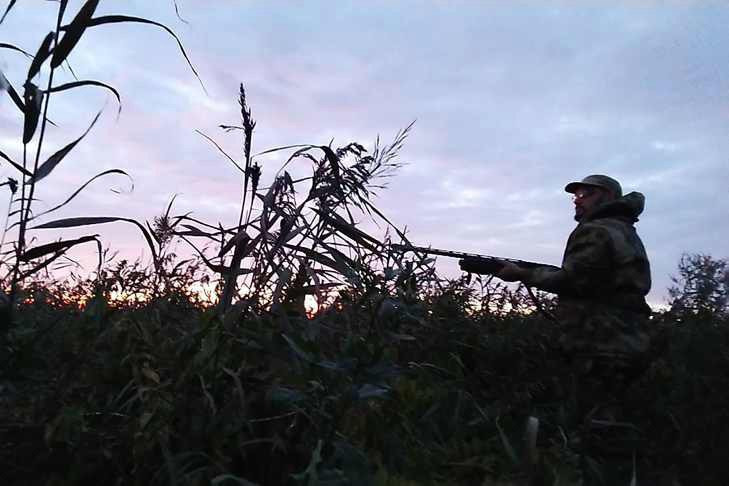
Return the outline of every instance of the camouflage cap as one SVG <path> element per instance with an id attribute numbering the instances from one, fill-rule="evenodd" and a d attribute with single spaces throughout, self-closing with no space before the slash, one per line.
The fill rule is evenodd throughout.
<path id="1" fill-rule="evenodd" d="M 605 189 L 613 193 L 615 197 L 622 197 L 622 189 L 620 184 L 617 180 L 605 175 L 590 175 L 577 182 L 572 182 L 566 185 L 565 190 L 566 192 L 573 193 L 581 186 L 590 186 Z"/>

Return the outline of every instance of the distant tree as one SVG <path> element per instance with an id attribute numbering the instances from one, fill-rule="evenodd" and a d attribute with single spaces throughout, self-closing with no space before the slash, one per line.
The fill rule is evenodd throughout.
<path id="1" fill-rule="evenodd" d="M 668 290 L 670 298 L 671 312 L 679 314 L 708 315 L 719 317 L 725 317 L 729 315 L 729 262 L 725 259 L 716 259 L 709 255 L 701 254 L 685 254 L 681 256 L 678 266 L 678 276 L 671 276 L 673 284 Z"/>

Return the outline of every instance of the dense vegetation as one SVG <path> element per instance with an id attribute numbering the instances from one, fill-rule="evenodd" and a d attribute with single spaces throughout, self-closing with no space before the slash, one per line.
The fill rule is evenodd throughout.
<path id="1" fill-rule="evenodd" d="M 67 0 L 52 3 L 58 11 L 57 23 L 33 55 L 8 43 L 0 46 L 29 57 L 28 77 L 19 84 L 1 75 L 0 84 L 18 109 L 23 154 L 0 153 L 17 175 L 0 184 L 11 198 L 0 250 L 0 463 L 3 484 L 381 484 L 579 484 L 581 464 L 589 463 L 596 474 L 609 474 L 596 458 L 584 458 L 584 431 L 570 410 L 570 374 L 555 344 L 561 326 L 547 317 L 554 303 L 545 295 L 534 296 L 485 280 L 446 280 L 437 276 L 429 259 L 394 251 L 388 242 L 408 240 L 372 202 L 371 195 L 398 166 L 396 157 L 410 127 L 388 144 L 377 143 L 370 152 L 357 142 L 341 146 L 302 144 L 252 152 L 255 122 L 242 85 L 239 92 L 240 124 L 220 126 L 242 137 L 242 156 L 221 155 L 241 174 L 241 205 L 233 227 L 173 214 L 173 201 L 150 223 L 119 216 L 43 219 L 68 204 L 100 177 L 127 175 L 122 169 L 109 169 L 69 190 L 69 197 L 43 214 L 31 209 L 53 171 L 90 132 L 99 114 L 81 136 L 43 159 L 44 132 L 62 127 L 48 118 L 50 99 L 69 89 L 104 88 L 120 100 L 118 90 L 98 80 L 61 80 L 74 71 L 62 69 L 86 29 L 125 22 L 172 30 L 149 20 L 125 16 L 95 16 L 98 0 L 87 0 L 66 24 Z M 608 423 L 598 438 L 632 464 L 635 476 L 669 484 L 724 484 L 729 472 L 723 453 L 728 449 L 729 337 L 727 262 L 704 255 L 687 255 L 680 261 L 670 309 L 653 317 L 654 348 L 651 364 L 632 386 L 625 405 L 625 421 Z M 97 235 L 39 243 L 47 230 L 113 223 L 130 223 L 143 234 L 152 258 L 149 264 L 112 260 Z M 53 269 L 71 263 L 67 252 L 86 243 L 97 243 L 100 266 L 63 280 L 54 277 Z M 281 168 L 274 174 L 263 174 L 257 156 L 282 154 Z M 367 217 L 390 229 L 382 239 L 366 234 L 357 223 Z M 286 171 L 290 163 L 309 164 L 311 176 L 295 179 Z M 318 302 L 316 313 L 305 307 L 308 298 Z M 18 10 L 10 1 L 2 19 Z"/>
<path id="2" fill-rule="evenodd" d="M 100 283 L 84 281 L 75 286 L 34 282 L 4 346 L 0 400 L 0 461 L 8 484 L 435 484 L 578 484 L 579 427 L 564 413 L 569 373 L 552 344 L 560 326 L 530 312 L 523 294 L 492 285 L 482 292 L 457 281 L 412 291 L 405 286 L 388 293 L 374 286 L 365 292 L 341 292 L 334 305 L 309 318 L 292 300 L 274 308 L 229 313 L 223 320 L 188 292 L 196 271 L 178 274 L 180 287 L 139 304 L 110 303 L 105 293 L 124 285 L 129 292 L 144 292 L 149 271 L 121 264 L 105 274 L 101 286 L 106 289 L 79 307 L 78 302 Z M 635 452 L 638 479 L 659 475 L 682 480 L 680 484 L 723 484 L 729 472 L 726 462 L 729 385 L 729 324 L 726 314 L 668 313 L 653 318 L 656 347 L 651 365 L 630 390 L 627 415 L 638 431 L 623 447 L 628 456 Z M 481 296 L 490 299 L 491 306 L 474 305 Z"/>

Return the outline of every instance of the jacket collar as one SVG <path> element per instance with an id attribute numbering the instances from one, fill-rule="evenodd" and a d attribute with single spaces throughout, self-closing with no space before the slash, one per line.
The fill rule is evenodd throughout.
<path id="1" fill-rule="evenodd" d="M 626 219 L 630 222 L 637 222 L 639 215 L 643 212 L 645 204 L 645 197 L 642 193 L 636 192 L 632 192 L 617 199 L 610 201 L 599 206 L 594 209 L 590 213 L 586 214 L 581 223 L 609 217 L 614 218 Z"/>

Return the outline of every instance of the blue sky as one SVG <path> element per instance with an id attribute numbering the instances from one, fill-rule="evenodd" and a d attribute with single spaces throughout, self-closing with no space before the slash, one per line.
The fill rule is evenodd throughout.
<path id="1" fill-rule="evenodd" d="M 194 130 L 212 135 L 232 154 L 240 153 L 238 136 L 223 133 L 215 126 L 238 122 L 237 89 L 244 82 L 257 124 L 253 151 L 290 144 L 358 141 L 370 147 L 378 134 L 387 140 L 413 120 L 417 121 L 400 157 L 407 164 L 380 193 L 377 204 L 398 226 L 407 226 L 412 240 L 420 244 L 559 264 L 567 236 L 573 228 L 572 205 L 563 185 L 591 173 L 606 173 L 622 181 L 625 192 L 637 190 L 646 195 L 646 209 L 637 226 L 651 257 L 654 281 L 651 303 L 661 304 L 682 251 L 729 257 L 729 123 L 729 6 L 716 2 L 663 2 L 289 1 L 177 0 L 183 22 L 179 20 L 172 1 L 102 1 L 100 12 L 139 15 L 165 23 L 179 35 L 208 90 L 207 96 L 182 59 L 173 40 L 157 29 L 137 25 L 99 27 L 88 32 L 69 60 L 79 77 L 105 81 L 120 90 L 124 109 L 117 120 L 113 98 L 91 88 L 55 98 L 50 113 L 60 126 L 50 134 L 49 147 L 58 147 L 83 131 L 100 107 L 107 106 L 96 128 L 39 188 L 40 207 L 53 205 L 95 173 L 118 166 L 134 177 L 134 192 L 115 195 L 108 188 L 130 186 L 124 178 L 98 182 L 57 216 L 112 215 L 149 219 L 161 212 L 174 193 L 178 212 L 194 211 L 201 218 L 231 224 L 237 219 L 239 184 L 235 171 Z M 54 2 L 20 2 L 0 27 L 0 40 L 34 51 L 54 20 Z M 7 97 L 0 99 L 0 151 L 18 155 L 22 121 Z M 133 228 L 120 225 L 96 228 L 109 244 L 131 259 L 143 252 L 143 241 Z M 0 49 L 0 68 L 16 86 L 22 85 L 27 62 L 18 54 Z M 444 274 L 457 275 L 457 262 L 444 259 L 437 262 Z M 279 169 L 277 159 L 264 161 L 264 178 Z M 2 164 L 0 176 L 4 180 L 13 170 Z M 71 12 L 81 3 L 71 1 Z"/>

